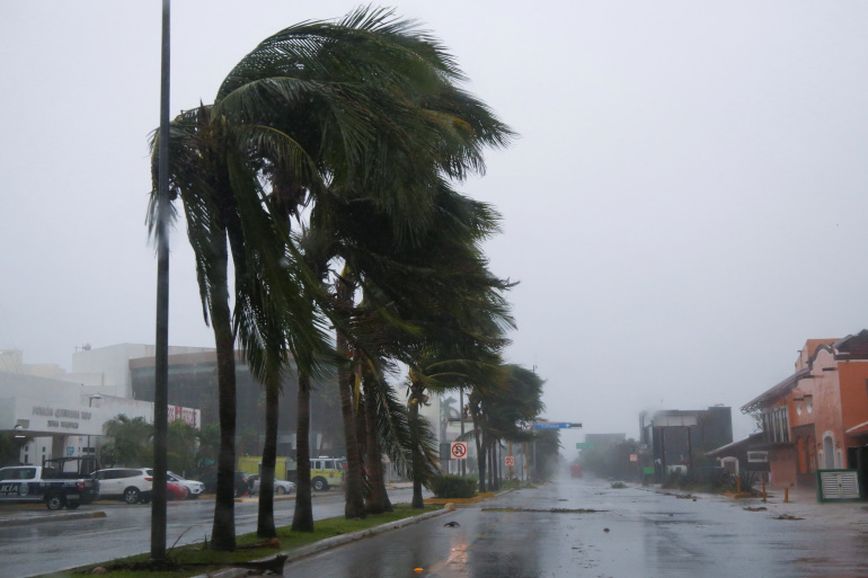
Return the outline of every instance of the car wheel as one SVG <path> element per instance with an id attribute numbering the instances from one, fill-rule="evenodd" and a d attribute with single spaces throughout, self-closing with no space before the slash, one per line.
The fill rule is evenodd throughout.
<path id="1" fill-rule="evenodd" d="M 279 495 L 283 495 L 287 493 L 285 488 L 282 486 L 276 486 L 275 491 L 275 493 Z"/>
<path id="2" fill-rule="evenodd" d="M 328 484 L 325 479 L 321 477 L 317 477 L 312 480 L 312 486 L 315 491 L 324 491 L 328 489 Z"/>
<path id="3" fill-rule="evenodd" d="M 124 490 L 123 499 L 126 503 L 131 505 L 139 502 L 140 498 L 140 491 L 134 487 L 130 487 Z"/>
<path id="4" fill-rule="evenodd" d="M 63 495 L 57 494 L 50 494 L 46 499 L 46 505 L 48 509 L 53 511 L 62 509 L 65 505 L 66 500 Z"/>

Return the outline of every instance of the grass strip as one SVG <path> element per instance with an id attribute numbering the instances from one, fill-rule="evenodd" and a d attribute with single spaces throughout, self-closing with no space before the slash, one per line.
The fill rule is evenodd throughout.
<path id="1" fill-rule="evenodd" d="M 230 566 L 234 563 L 247 562 L 289 551 L 329 538 L 362 530 L 397 521 L 442 508 L 434 505 L 426 506 L 424 510 L 414 509 L 407 504 L 395 505 L 394 511 L 376 515 L 370 515 L 366 518 L 348 520 L 341 517 L 316 520 L 315 531 L 310 533 L 291 531 L 288 526 L 277 529 L 278 538 L 267 543 L 253 533 L 237 536 L 237 549 L 232 552 L 211 551 L 204 543 L 182 546 L 172 549 L 168 556 L 172 567 L 164 570 L 145 569 L 149 561 L 149 554 L 143 554 L 85 566 L 70 572 L 45 574 L 42 578 L 67 578 L 92 575 L 95 568 L 102 567 L 107 571 L 98 575 L 114 578 L 184 578 L 201 574 Z"/>

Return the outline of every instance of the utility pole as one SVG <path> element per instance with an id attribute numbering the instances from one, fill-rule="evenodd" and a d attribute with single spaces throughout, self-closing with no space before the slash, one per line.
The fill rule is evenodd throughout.
<path id="1" fill-rule="evenodd" d="M 162 563 L 166 562 L 167 506 L 166 501 L 168 402 L 168 324 L 169 302 L 169 252 L 167 228 L 169 217 L 169 108 L 170 66 L 170 0 L 162 0 L 161 92 L 160 123 L 158 142 L 158 184 L 156 232 L 158 267 L 157 272 L 157 300 L 155 354 L 154 431 L 153 445 L 154 461 L 154 476 L 152 489 L 151 538 L 150 556 L 152 561 Z"/>
<path id="2" fill-rule="evenodd" d="M 464 440 L 465 429 L 464 420 L 465 416 L 464 409 L 464 396 L 463 385 L 459 389 L 459 394 L 460 398 L 459 402 L 460 406 L 459 410 L 460 418 L 460 439 Z M 460 460 L 460 471 L 462 477 L 466 475 L 466 467 L 465 465 L 466 459 L 462 459 L 464 460 Z"/>

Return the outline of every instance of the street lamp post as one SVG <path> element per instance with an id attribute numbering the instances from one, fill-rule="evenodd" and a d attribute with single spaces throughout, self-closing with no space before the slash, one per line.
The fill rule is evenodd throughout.
<path id="1" fill-rule="evenodd" d="M 89 395 L 89 409 L 91 409 L 94 400 L 101 400 L 102 396 L 99 394 Z M 95 451 L 90 451 L 92 450 L 91 441 L 91 434 L 88 434 L 87 439 L 87 454 L 95 454 Z"/>
<path id="2" fill-rule="evenodd" d="M 155 227 L 157 246 L 157 298 L 155 352 L 154 433 L 153 443 L 154 455 L 154 472 L 152 490 L 151 543 L 150 556 L 152 561 L 163 564 L 166 560 L 167 506 L 166 499 L 168 404 L 168 323 L 169 301 L 169 266 L 168 221 L 170 216 L 169 181 L 169 115 L 170 61 L 170 0 L 162 0 L 161 87 L 160 124 L 159 130 L 157 211 Z"/>

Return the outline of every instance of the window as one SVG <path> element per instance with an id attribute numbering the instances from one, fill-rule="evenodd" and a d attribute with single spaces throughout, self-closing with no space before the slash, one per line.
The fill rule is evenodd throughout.
<path id="1" fill-rule="evenodd" d="M 36 479 L 36 468 L 23 468 L 18 471 L 17 479 L 25 480 L 32 479 Z"/>
<path id="2" fill-rule="evenodd" d="M 762 417 L 763 429 L 766 435 L 767 441 L 783 443 L 789 442 L 789 430 L 787 410 L 786 406 L 780 406 L 764 411 Z"/>

